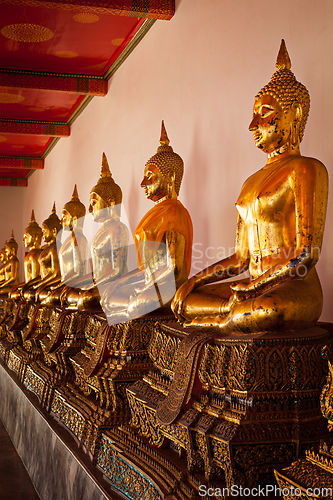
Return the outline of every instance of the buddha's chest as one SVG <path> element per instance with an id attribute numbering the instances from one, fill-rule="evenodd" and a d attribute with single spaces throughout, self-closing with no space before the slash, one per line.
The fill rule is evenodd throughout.
<path id="1" fill-rule="evenodd" d="M 112 246 L 110 240 L 103 235 L 96 235 L 91 248 L 93 259 L 94 271 L 98 273 L 98 272 L 102 271 L 104 267 L 112 262 Z"/>
<path id="2" fill-rule="evenodd" d="M 51 246 L 43 250 L 42 251 L 40 255 L 39 261 L 41 266 L 41 269 L 47 271 L 53 268 L 52 264 L 53 265 L 52 253 L 53 247 L 52 249 Z"/>
<path id="3" fill-rule="evenodd" d="M 262 223 L 276 223 L 285 220 L 286 216 L 294 211 L 294 198 L 291 179 L 287 171 L 277 172 L 270 175 L 265 170 L 261 170 L 249 178 L 244 184 L 236 205 L 239 215 L 246 224 L 251 223 L 257 224 Z"/>

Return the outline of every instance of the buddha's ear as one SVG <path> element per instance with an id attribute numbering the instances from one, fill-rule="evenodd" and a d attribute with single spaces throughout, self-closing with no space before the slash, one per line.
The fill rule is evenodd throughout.
<path id="1" fill-rule="evenodd" d="M 291 146 L 295 147 L 299 147 L 300 139 L 300 127 L 302 116 L 302 108 L 301 104 L 296 101 L 292 104 L 291 108 L 293 115 L 293 120 L 291 124 L 291 129 L 290 140 Z"/>
<path id="2" fill-rule="evenodd" d="M 168 174 L 170 175 L 168 175 L 170 183 L 172 183 L 174 186 L 175 180 L 175 171 L 172 172 Z"/>
<path id="3" fill-rule="evenodd" d="M 169 198 L 177 198 L 177 194 L 175 188 L 175 177 L 176 175 L 174 170 L 173 172 L 169 173 L 168 178 L 169 176 L 168 188 L 168 192 Z"/>
<path id="4" fill-rule="evenodd" d="M 294 115 L 294 120 L 296 123 L 300 123 L 300 120 L 301 122 L 303 112 L 302 111 L 302 107 L 300 103 L 296 101 L 295 103 L 294 101 L 291 107 L 292 110 Z"/>

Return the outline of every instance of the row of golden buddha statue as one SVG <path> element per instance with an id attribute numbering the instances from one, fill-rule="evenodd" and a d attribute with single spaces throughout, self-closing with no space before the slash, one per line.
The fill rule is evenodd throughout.
<path id="1" fill-rule="evenodd" d="M 175 498 L 192 498 L 198 491 L 197 471 L 203 471 L 206 484 L 255 485 L 277 467 L 282 467 L 301 457 L 309 445 L 326 435 L 326 422 L 320 412 L 319 397 L 327 374 L 321 351 L 331 343 L 331 325 L 317 323 L 322 310 L 323 296 L 315 266 L 320 256 L 327 207 L 328 179 L 326 168 L 320 161 L 300 155 L 300 146 L 309 112 L 309 92 L 295 79 L 284 41 L 282 41 L 274 73 L 269 83 L 256 95 L 250 127 L 256 146 L 268 156 L 266 165 L 246 180 L 236 203 L 238 213 L 235 253 L 190 278 L 193 231 L 190 215 L 178 199 L 183 173 L 183 160 L 171 148 L 163 122 L 159 148 L 146 164 L 141 186 L 155 205 L 141 220 L 133 234 L 139 268 L 128 272 L 129 231 L 121 219 L 122 190 L 114 181 L 104 153 L 100 177 L 90 194 L 89 210 L 94 221 L 101 224 L 91 244 L 92 272 L 87 274 L 88 244 L 82 230 L 86 210 L 75 187 L 71 200 L 64 205 L 60 221 L 54 206 L 50 216 L 39 227 L 33 212 L 22 241 L 29 250 L 24 259 L 24 283 L 18 283 L 17 244 L 12 236 L 0 253 L 0 299 L 8 296 L 0 323 L 0 354 L 4 361 L 38 397 L 42 405 L 71 430 L 80 443 L 114 484 L 118 484 L 119 460 L 133 462 L 141 471 L 141 479 L 154 498 L 173 494 Z M 179 473 L 163 451 L 167 445 L 186 457 L 187 476 Z M 70 233 L 62 244 L 59 236 L 61 228 Z M 230 282 L 227 278 L 235 278 L 246 271 L 249 277 Z M 150 441 L 142 441 L 137 432 Z"/>

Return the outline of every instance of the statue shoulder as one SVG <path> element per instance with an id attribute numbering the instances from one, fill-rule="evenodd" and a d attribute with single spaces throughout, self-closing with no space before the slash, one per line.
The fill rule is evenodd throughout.
<path id="1" fill-rule="evenodd" d="M 324 164 L 320 160 L 310 157 L 300 156 L 295 158 L 290 161 L 290 166 L 296 174 L 300 174 L 321 176 L 325 178 L 328 178 L 327 170 Z"/>
<path id="2" fill-rule="evenodd" d="M 107 239 L 116 242 L 128 237 L 129 232 L 127 227 L 124 223 L 119 220 L 112 220 L 107 223 L 107 227 L 105 227 L 106 231 Z"/>
<path id="3" fill-rule="evenodd" d="M 88 241 L 86 237 L 82 232 L 83 231 L 74 231 L 75 238 L 77 239 L 79 245 L 80 244 L 84 244 L 88 243 Z"/>
<path id="4" fill-rule="evenodd" d="M 49 254 L 56 253 L 57 255 L 57 246 L 56 241 L 51 242 L 53 243 L 47 244 L 41 248 L 40 258 L 46 258 Z"/>
<path id="5" fill-rule="evenodd" d="M 27 254 L 26 253 L 25 260 L 29 260 L 38 259 L 41 252 L 41 249 L 39 248 L 33 248 L 35 249 L 31 249 Z"/>

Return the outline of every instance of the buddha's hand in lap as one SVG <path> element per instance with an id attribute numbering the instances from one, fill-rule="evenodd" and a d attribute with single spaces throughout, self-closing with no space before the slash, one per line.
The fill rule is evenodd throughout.
<path id="1" fill-rule="evenodd" d="M 184 307 L 184 302 L 188 295 L 194 290 L 195 286 L 195 278 L 193 275 L 190 279 L 183 283 L 177 291 L 173 300 L 171 304 L 171 308 L 174 314 L 179 321 L 183 322 L 185 319 L 183 315 Z"/>
<path id="2" fill-rule="evenodd" d="M 238 304 L 244 301 L 256 296 L 256 292 L 254 288 L 251 284 L 233 283 L 229 286 L 233 293 L 230 297 L 229 302 L 227 308 L 229 310 L 224 312 L 229 312 Z"/>

